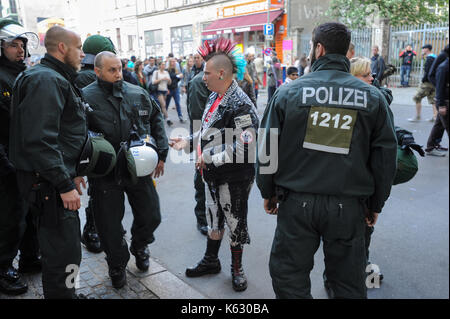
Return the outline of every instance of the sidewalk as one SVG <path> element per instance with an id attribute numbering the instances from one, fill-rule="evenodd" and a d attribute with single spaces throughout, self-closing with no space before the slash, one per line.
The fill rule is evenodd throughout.
<path id="1" fill-rule="evenodd" d="M 82 258 L 79 277 L 76 293 L 80 293 L 96 299 L 202 299 L 207 298 L 187 284 L 158 263 L 154 258 L 150 258 L 150 267 L 147 272 L 143 272 L 137 269 L 135 265 L 135 259 L 133 255 L 130 256 L 130 260 L 127 266 L 127 283 L 122 289 L 114 289 L 108 274 L 108 269 L 105 257 L 105 253 L 96 254 L 88 252 L 82 244 Z M 22 295 L 16 296 L 10 296 L 0 293 L 0 299 L 43 299 L 43 293 L 41 275 L 40 273 L 31 275 L 20 275 L 29 284 L 28 292 Z M 17 268 L 17 257 L 13 265 Z M 80 209 L 80 215 L 84 215 L 83 209 Z"/>

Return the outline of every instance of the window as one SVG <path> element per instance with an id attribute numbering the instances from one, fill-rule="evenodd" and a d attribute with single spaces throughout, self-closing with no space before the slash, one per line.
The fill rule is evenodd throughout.
<path id="1" fill-rule="evenodd" d="M 190 26 L 186 26 L 171 28 L 171 34 L 172 52 L 175 57 L 187 55 L 193 53 L 194 49 L 193 46 L 192 25 L 188 25 Z"/>
<path id="2" fill-rule="evenodd" d="M 168 8 L 180 7 L 184 5 L 185 4 L 185 0 L 168 0 Z"/>
<path id="3" fill-rule="evenodd" d="M 162 29 L 157 30 L 144 31 L 145 42 L 146 54 L 147 57 L 154 56 L 164 56 L 163 47 L 163 36 Z"/>
<path id="4" fill-rule="evenodd" d="M 120 51 L 122 50 L 121 43 L 121 39 L 120 28 L 116 28 L 116 34 L 118 49 Z"/>
<path id="5" fill-rule="evenodd" d="M 131 51 L 133 50 L 134 38 L 136 36 L 132 35 L 128 35 L 128 50 Z"/>

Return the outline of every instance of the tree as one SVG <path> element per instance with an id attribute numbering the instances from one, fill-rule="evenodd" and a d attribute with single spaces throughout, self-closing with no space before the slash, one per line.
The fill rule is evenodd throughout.
<path id="1" fill-rule="evenodd" d="M 417 0 L 332 0 L 329 8 L 326 14 L 331 17 L 338 19 L 352 28 L 361 28 L 369 26 L 378 17 L 387 21 L 391 26 L 412 25 L 423 23 L 432 23 L 448 21 L 449 15 L 449 4 L 447 0 L 431 0 L 427 1 Z"/>

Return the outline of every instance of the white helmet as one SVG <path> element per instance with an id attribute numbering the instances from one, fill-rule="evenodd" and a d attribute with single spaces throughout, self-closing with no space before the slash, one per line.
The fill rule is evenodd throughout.
<path id="1" fill-rule="evenodd" d="M 137 177 L 141 177 L 146 176 L 152 174 L 158 163 L 159 159 L 158 154 L 155 149 L 154 146 L 149 143 L 144 144 L 131 147 L 129 150 L 133 156 L 136 168 L 136 173 Z"/>

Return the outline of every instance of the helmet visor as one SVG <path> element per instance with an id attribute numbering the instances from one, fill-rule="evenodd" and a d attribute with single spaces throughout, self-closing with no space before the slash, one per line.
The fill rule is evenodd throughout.
<path id="1" fill-rule="evenodd" d="M 27 49 L 37 49 L 40 43 L 38 35 L 36 33 L 27 31 L 21 26 L 14 24 L 9 24 L 0 29 L 0 39 L 6 41 L 11 41 L 18 38 L 23 38 L 27 40 Z"/>

